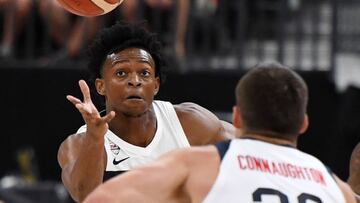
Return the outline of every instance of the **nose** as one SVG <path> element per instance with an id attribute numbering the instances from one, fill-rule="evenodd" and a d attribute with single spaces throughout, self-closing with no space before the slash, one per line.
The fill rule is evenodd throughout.
<path id="1" fill-rule="evenodd" d="M 137 87 L 141 86 L 142 82 L 140 77 L 138 75 L 134 73 L 135 74 L 131 74 L 128 81 L 128 85 L 131 86 Z"/>

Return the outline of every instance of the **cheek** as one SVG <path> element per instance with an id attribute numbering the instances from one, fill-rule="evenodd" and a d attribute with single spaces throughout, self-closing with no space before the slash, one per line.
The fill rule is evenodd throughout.
<path id="1" fill-rule="evenodd" d="M 122 95 L 123 95 L 123 94 L 125 87 L 123 84 L 115 83 L 112 84 L 107 86 L 106 92 L 107 90 L 107 95 L 110 97 L 118 97 Z"/>
<path id="2" fill-rule="evenodd" d="M 155 95 L 155 86 L 150 86 L 146 88 L 146 95 L 150 97 L 156 96 Z"/>
<path id="3" fill-rule="evenodd" d="M 149 97 L 153 97 L 155 96 L 156 88 L 156 84 L 154 83 L 150 83 L 152 84 L 149 84 L 143 87 L 146 89 L 146 95 Z"/>

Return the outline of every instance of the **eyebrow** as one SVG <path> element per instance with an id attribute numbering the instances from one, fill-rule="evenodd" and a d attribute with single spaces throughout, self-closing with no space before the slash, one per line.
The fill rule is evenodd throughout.
<path id="1" fill-rule="evenodd" d="M 111 65 L 115 65 L 119 63 L 126 63 L 130 61 L 131 60 L 125 59 L 116 59 L 118 60 L 114 60 L 111 64 Z M 150 61 L 146 60 L 138 60 L 135 62 L 144 63 L 145 63 L 152 67 L 153 67 L 154 63 L 153 65 Z"/>
<path id="2" fill-rule="evenodd" d="M 114 65 L 118 63 L 125 63 L 131 61 L 128 59 L 122 59 L 116 58 L 118 59 L 112 60 L 114 61 L 110 64 Z M 150 65 L 151 67 L 152 65 L 151 61 L 144 59 L 140 59 L 136 61 L 140 63 L 145 63 Z"/>

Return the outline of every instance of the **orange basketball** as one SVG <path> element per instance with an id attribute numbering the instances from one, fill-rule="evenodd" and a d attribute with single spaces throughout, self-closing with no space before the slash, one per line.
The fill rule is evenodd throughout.
<path id="1" fill-rule="evenodd" d="M 57 0 L 62 7 L 68 11 L 74 14 L 81 16 L 90 17 L 102 15 L 107 13 L 111 11 L 121 4 L 124 0 Z"/>

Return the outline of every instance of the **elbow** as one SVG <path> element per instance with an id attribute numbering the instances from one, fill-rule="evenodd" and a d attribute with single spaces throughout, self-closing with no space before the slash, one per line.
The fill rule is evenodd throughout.
<path id="1" fill-rule="evenodd" d="M 68 190 L 71 197 L 74 201 L 78 203 L 83 202 L 83 200 L 84 200 L 86 196 L 78 190 L 74 190 L 74 189 L 72 190 Z"/>
<path id="2" fill-rule="evenodd" d="M 62 181 L 69 193 L 73 200 L 77 202 L 83 202 L 86 197 L 99 185 L 102 183 L 102 176 L 99 178 L 93 177 L 89 177 L 89 175 L 79 175 L 79 173 L 75 173 L 74 171 L 70 172 L 70 170 L 63 170 L 62 175 Z"/>
<path id="3" fill-rule="evenodd" d="M 76 188 L 73 189 L 71 193 L 71 195 L 74 201 L 79 202 L 79 203 L 84 201 L 88 195 L 92 192 L 93 189 L 89 189 L 89 188 L 83 186 L 83 184 L 77 184 Z"/>
<path id="4" fill-rule="evenodd" d="M 80 183 L 78 184 L 73 184 L 72 186 L 68 187 L 68 191 L 71 197 L 74 201 L 79 203 L 84 201 L 84 200 L 92 190 L 90 190 L 87 188 L 83 186 L 84 185 Z"/>
<path id="5" fill-rule="evenodd" d="M 77 202 L 83 202 L 86 197 L 99 185 L 101 184 L 100 179 L 99 181 L 95 181 L 90 178 L 79 178 L 68 176 L 62 176 L 63 182 L 73 200 Z"/>

